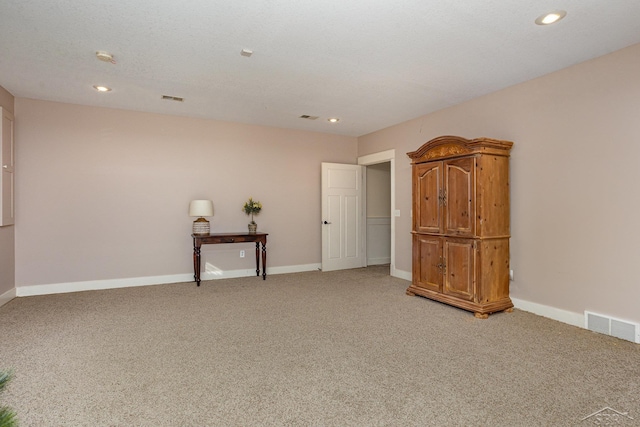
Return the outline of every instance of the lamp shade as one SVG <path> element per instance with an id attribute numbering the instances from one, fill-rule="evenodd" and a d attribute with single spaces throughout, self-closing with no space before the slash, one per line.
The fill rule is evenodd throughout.
<path id="1" fill-rule="evenodd" d="M 213 216 L 213 204 L 211 200 L 194 200 L 190 202 L 189 209 L 189 216 L 194 217 L 198 217 Z"/>

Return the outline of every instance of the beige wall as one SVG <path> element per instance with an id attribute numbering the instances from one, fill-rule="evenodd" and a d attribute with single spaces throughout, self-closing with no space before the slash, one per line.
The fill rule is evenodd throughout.
<path id="1" fill-rule="evenodd" d="M 18 286 L 42 285 L 125 278 L 172 275 L 192 272 L 191 218 L 187 214 L 189 201 L 198 197 L 214 201 L 214 217 L 210 218 L 213 231 L 246 230 L 249 219 L 240 209 L 250 195 L 263 203 L 263 211 L 255 218 L 260 230 L 270 233 L 268 245 L 269 267 L 306 265 L 321 262 L 320 199 L 320 162 L 356 163 L 357 139 L 325 134 L 49 102 L 18 98 L 15 102 L 18 136 L 16 207 L 16 282 Z M 203 247 L 203 265 L 209 263 L 223 271 L 255 268 L 250 246 L 221 245 Z M 249 249 L 247 258 L 239 259 L 239 249 Z"/>
<path id="2" fill-rule="evenodd" d="M 0 305 L 6 300 L 2 298 L 2 295 L 15 288 L 15 251 L 14 247 L 15 231 L 15 226 L 8 226 L 0 227 Z M 4 108 L 12 113 L 14 112 L 14 97 L 0 85 L 0 107 Z"/>
<path id="3" fill-rule="evenodd" d="M 396 222 L 396 265 L 399 270 L 411 271 L 410 217 L 411 189 L 410 163 L 404 153 L 415 150 L 433 137 L 449 134 L 471 138 L 483 136 L 515 141 L 511 162 L 512 233 L 511 252 L 515 280 L 511 285 L 512 297 L 576 313 L 588 310 L 640 323 L 640 275 L 638 271 L 640 232 L 640 191 L 640 49 L 639 44 L 616 52 L 480 98 L 359 138 L 359 156 L 395 148 L 397 153 L 396 170 L 396 207 L 404 213 Z"/>

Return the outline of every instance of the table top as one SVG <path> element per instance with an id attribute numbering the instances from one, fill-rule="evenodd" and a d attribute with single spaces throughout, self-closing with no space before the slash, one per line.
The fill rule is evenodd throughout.
<path id="1" fill-rule="evenodd" d="M 219 237 L 242 236 L 267 236 L 269 233 L 257 232 L 253 233 L 245 232 L 226 232 L 222 233 L 218 233 L 200 234 L 192 234 L 192 237 L 196 238 L 211 237 Z"/>

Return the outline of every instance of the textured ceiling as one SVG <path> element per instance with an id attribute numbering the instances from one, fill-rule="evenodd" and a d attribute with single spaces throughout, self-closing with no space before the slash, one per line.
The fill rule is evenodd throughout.
<path id="1" fill-rule="evenodd" d="M 128 1 L 98 0 L 0 0 L 0 85 L 20 97 L 248 123 L 359 136 L 640 42 L 640 0 L 347 0 L 248 0 L 244 1 L 212 0 L 140 0 Z M 553 26 L 538 26 L 533 22 L 540 14 L 558 9 L 567 10 L 566 18 Z M 100 61 L 94 55 L 99 49 L 114 54 L 116 65 Z M 108 93 L 98 93 L 91 88 L 98 83 L 114 89 Z M 164 101 L 162 95 L 184 97 L 184 102 Z M 254 51 L 251 57 L 240 56 L 242 48 Z M 303 114 L 320 117 L 314 121 L 298 118 Z M 327 123 L 328 117 L 340 117 L 338 124 Z"/>

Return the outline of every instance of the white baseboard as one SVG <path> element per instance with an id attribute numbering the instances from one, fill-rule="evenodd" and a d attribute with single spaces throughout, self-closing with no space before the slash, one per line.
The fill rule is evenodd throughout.
<path id="1" fill-rule="evenodd" d="M 391 276 L 395 277 L 409 281 L 412 281 L 412 273 L 410 272 L 405 271 L 397 269 L 392 264 L 391 269 Z"/>
<path id="2" fill-rule="evenodd" d="M 585 328 L 585 319 L 583 313 L 576 313 L 554 307 L 531 302 L 515 298 L 511 298 L 515 308 L 558 321 L 564 323 L 583 328 Z M 394 269 L 392 265 L 392 276 L 411 281 L 412 277 L 411 272 Z"/>
<path id="3" fill-rule="evenodd" d="M 298 265 L 292 266 L 272 267 L 268 267 L 268 274 L 282 274 L 303 272 L 312 271 L 317 271 L 321 270 L 321 263 L 313 263 L 315 264 Z"/>
<path id="4" fill-rule="evenodd" d="M 100 280 L 49 284 L 43 285 L 23 286 L 17 287 L 17 296 L 21 297 L 26 296 L 32 296 L 74 292 L 132 287 L 193 281 L 193 274 L 180 274 L 176 275 L 169 275 L 163 276 Z"/>
<path id="5" fill-rule="evenodd" d="M 5 303 L 14 297 L 44 295 L 85 291 L 154 285 L 173 283 L 192 282 L 194 281 L 193 273 L 172 275 L 143 277 L 120 279 L 115 279 L 62 283 L 27 286 L 21 286 L 13 290 L 13 295 L 7 296 L 8 300 Z M 201 274 L 201 280 L 212 280 L 229 278 L 248 277 L 257 275 L 255 269 L 241 269 L 243 270 L 218 271 L 203 271 Z M 309 264 L 303 265 L 276 267 L 267 267 L 268 275 L 310 271 L 314 271 L 320 269 L 320 264 Z M 0 296 L 0 306 L 3 300 L 10 291 Z"/>
<path id="6" fill-rule="evenodd" d="M 511 298 L 515 308 L 545 317 L 565 323 L 582 328 L 586 327 L 583 313 L 576 313 L 549 306 L 544 305 L 514 298 Z"/>
<path id="7" fill-rule="evenodd" d="M 16 293 L 16 288 L 13 288 L 8 291 L 7 291 L 0 295 L 0 307 L 7 303 L 17 296 Z"/>
<path id="8" fill-rule="evenodd" d="M 390 257 L 382 257 L 378 258 L 367 258 L 367 265 L 379 265 L 390 264 Z"/>
<path id="9" fill-rule="evenodd" d="M 256 276 L 256 269 L 246 269 L 222 271 L 214 268 L 211 268 L 209 264 L 205 266 L 205 271 L 201 273 L 201 280 L 212 280 L 232 278 Z M 321 264 L 309 264 L 305 265 L 286 266 L 274 267 L 267 267 L 267 275 L 272 275 L 292 273 L 311 271 L 315 271 L 321 269 Z M 182 281 L 193 281 L 193 275 L 190 275 L 190 279 Z"/>

